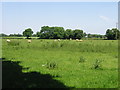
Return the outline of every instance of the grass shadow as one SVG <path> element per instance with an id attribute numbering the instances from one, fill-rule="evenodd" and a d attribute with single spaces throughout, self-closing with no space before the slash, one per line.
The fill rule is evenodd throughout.
<path id="1" fill-rule="evenodd" d="M 2 87 L 3 89 L 8 88 L 63 88 L 70 89 L 70 87 L 65 86 L 63 83 L 52 78 L 54 77 L 48 74 L 42 74 L 38 72 L 30 72 L 24 73 L 23 74 L 22 69 L 26 69 L 19 65 L 20 62 L 16 61 L 18 62 L 13 61 L 15 62 L 12 61 L 4 60 L 2 62 Z"/>

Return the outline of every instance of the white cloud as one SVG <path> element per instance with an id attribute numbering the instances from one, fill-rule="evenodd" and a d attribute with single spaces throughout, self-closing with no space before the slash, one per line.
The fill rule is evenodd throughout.
<path id="1" fill-rule="evenodd" d="M 102 16 L 103 15 L 99 16 L 102 20 L 106 21 L 110 21 L 112 19 L 108 18 L 110 17 Z"/>

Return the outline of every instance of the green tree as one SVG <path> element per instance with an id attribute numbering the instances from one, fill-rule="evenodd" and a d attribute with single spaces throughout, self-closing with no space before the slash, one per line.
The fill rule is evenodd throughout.
<path id="1" fill-rule="evenodd" d="M 65 39 L 69 39 L 73 37 L 73 31 L 70 29 L 66 29 L 65 34 L 64 32 L 64 37 Z"/>
<path id="2" fill-rule="evenodd" d="M 117 40 L 119 38 L 120 32 L 117 28 L 112 28 L 114 29 L 109 30 L 111 29 L 107 29 L 106 33 L 105 37 L 106 36 L 108 40 Z"/>
<path id="3" fill-rule="evenodd" d="M 84 36 L 83 31 L 84 30 L 75 29 L 73 32 L 73 38 L 76 39 L 80 39 Z"/>
<path id="4" fill-rule="evenodd" d="M 0 37 L 4 37 L 9 36 L 7 35 L 3 33 L 2 34 L 1 32 Z"/>
<path id="5" fill-rule="evenodd" d="M 90 33 L 88 34 L 87 35 L 88 38 L 92 38 L 92 36 Z"/>
<path id="6" fill-rule="evenodd" d="M 27 39 L 32 36 L 33 32 L 31 28 L 27 28 L 29 29 L 25 29 L 25 31 L 23 31 L 23 36 L 26 36 L 27 38 Z"/>
<path id="7" fill-rule="evenodd" d="M 88 36 L 87 35 L 84 31 L 83 36 L 84 37 Z"/>
<path id="8" fill-rule="evenodd" d="M 40 37 L 40 32 L 37 32 L 36 35 L 38 37 Z"/>
<path id="9" fill-rule="evenodd" d="M 65 31 L 63 27 L 54 27 L 45 26 L 41 27 L 41 28 L 40 32 L 38 32 L 36 33 L 38 37 L 42 38 L 43 39 L 70 39 L 71 38 L 76 39 L 80 39 L 85 35 L 87 34 L 85 32 L 83 35 L 83 30 L 79 30 L 79 29 L 74 30 L 68 29 Z"/>
<path id="10" fill-rule="evenodd" d="M 65 31 L 63 27 L 54 27 L 54 32 L 53 30 L 54 34 L 53 32 L 53 38 L 56 39 L 60 39 L 64 38 L 64 35 Z"/>
<path id="11" fill-rule="evenodd" d="M 49 26 L 45 26 L 41 27 L 41 30 L 38 36 L 43 39 L 49 39 L 51 35 L 50 34 L 51 31 Z"/>
<path id="12" fill-rule="evenodd" d="M 62 27 L 55 27 L 44 26 L 40 28 L 42 29 L 41 30 L 39 34 L 38 32 L 39 35 L 37 35 L 41 38 L 46 39 L 56 39 L 60 38 L 60 39 L 64 37 L 64 28 Z"/>

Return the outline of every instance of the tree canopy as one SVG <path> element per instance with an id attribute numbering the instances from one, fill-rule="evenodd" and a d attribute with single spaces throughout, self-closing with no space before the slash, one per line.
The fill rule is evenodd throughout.
<path id="1" fill-rule="evenodd" d="M 33 32 L 31 28 L 27 28 L 29 29 L 25 29 L 25 31 L 23 31 L 23 36 L 26 36 L 27 38 L 27 39 L 32 36 Z"/>
<path id="2" fill-rule="evenodd" d="M 107 29 L 106 34 L 107 39 L 110 40 L 117 40 L 118 39 L 120 35 L 120 31 L 116 28 L 112 28 L 114 29 L 109 30 L 111 29 Z"/>
<path id="3" fill-rule="evenodd" d="M 84 30 L 82 30 L 77 29 L 73 31 L 73 39 L 80 39 L 84 36 L 83 31 Z"/>
<path id="4" fill-rule="evenodd" d="M 84 30 L 76 29 L 74 30 L 70 29 L 66 29 L 66 30 L 62 27 L 54 27 L 44 26 L 40 28 L 42 29 L 35 34 L 33 34 L 33 32 L 31 28 L 26 29 L 23 31 L 23 35 L 18 33 L 19 34 L 13 34 L 7 35 L 3 33 L 0 34 L 0 37 L 8 37 L 6 36 L 11 37 L 20 37 L 24 36 L 28 38 L 27 39 L 31 37 L 39 37 L 41 39 L 71 39 L 69 38 L 74 39 L 80 39 L 84 37 L 85 38 L 90 38 L 97 39 L 97 38 L 101 39 L 116 40 L 119 38 L 120 38 L 120 31 L 116 28 L 108 29 L 106 30 L 106 34 L 104 35 L 96 34 L 92 34 L 88 33 L 88 34 L 83 31 Z"/>
<path id="5" fill-rule="evenodd" d="M 45 26 L 41 27 L 41 28 L 40 32 L 38 32 L 36 33 L 38 37 L 42 38 L 43 39 L 71 39 L 69 38 L 77 39 L 81 39 L 84 35 L 83 34 L 83 30 L 75 29 L 77 30 L 66 29 L 66 30 L 62 27 L 54 27 Z"/>

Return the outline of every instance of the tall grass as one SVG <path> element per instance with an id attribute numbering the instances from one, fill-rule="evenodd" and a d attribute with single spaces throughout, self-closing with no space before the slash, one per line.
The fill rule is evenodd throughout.
<path id="1" fill-rule="evenodd" d="M 119 85 L 117 84 L 118 78 L 118 71 L 117 73 L 118 67 L 118 41 L 116 40 L 85 40 L 82 42 L 77 42 L 74 40 L 63 40 L 59 41 L 49 40 L 44 40 L 37 39 L 39 40 L 34 40 L 33 39 L 31 43 L 28 43 L 26 39 L 22 39 L 16 40 L 11 39 L 11 42 L 20 43 L 11 45 L 10 43 L 8 44 L 4 38 L 2 45 L 2 56 L 10 60 L 15 61 L 21 61 L 20 65 L 24 66 L 25 67 L 30 67 L 30 69 L 26 71 L 24 69 L 23 72 L 25 72 L 36 71 L 45 74 L 50 74 L 54 76 L 59 76 L 61 77 L 56 77 L 53 79 L 59 80 L 65 84 L 67 86 L 79 88 L 115 88 Z M 91 67 L 93 68 L 95 69 L 91 69 Z M 102 68 L 102 70 L 100 69 L 98 68 Z M 100 61 L 103 60 L 105 61 Z M 46 66 L 41 66 L 44 65 Z"/>

